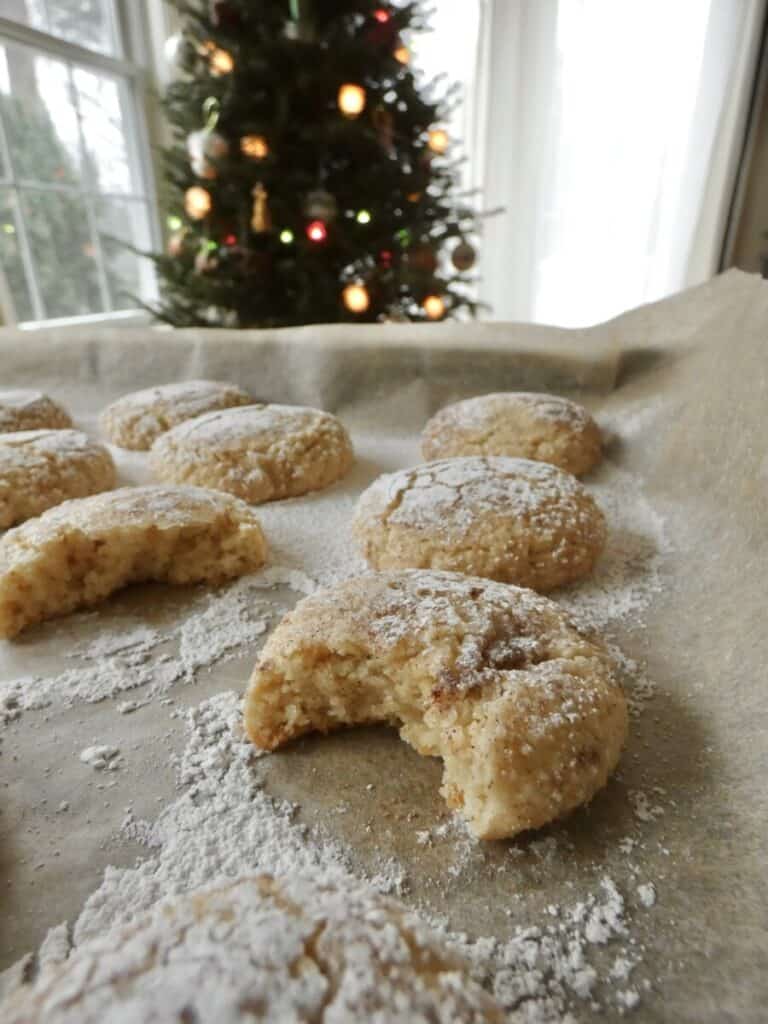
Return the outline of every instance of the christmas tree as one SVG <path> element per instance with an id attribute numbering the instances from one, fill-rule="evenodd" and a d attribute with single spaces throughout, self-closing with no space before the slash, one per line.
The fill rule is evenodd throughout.
<path id="1" fill-rule="evenodd" d="M 445 124 L 451 93 L 435 96 L 432 82 L 422 86 L 411 67 L 407 40 L 429 26 L 422 3 L 387 4 L 370 0 L 171 0 L 184 19 L 174 59 L 179 73 L 166 94 L 165 107 L 176 142 L 165 154 L 171 229 L 167 254 L 155 256 L 163 298 L 154 315 L 174 325 L 278 326 L 339 321 L 436 320 L 476 310 L 467 285 L 476 254 L 470 240 L 477 229 L 476 212 L 458 190 L 459 165 Z"/>

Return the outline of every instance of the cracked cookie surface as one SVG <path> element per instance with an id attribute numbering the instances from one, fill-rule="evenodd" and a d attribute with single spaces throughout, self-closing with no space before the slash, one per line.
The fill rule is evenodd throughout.
<path id="1" fill-rule="evenodd" d="M 218 583 L 258 569 L 266 558 L 266 544 L 257 516 L 247 504 L 228 495 L 193 487 L 128 487 L 64 503 L 6 533 L 0 540 L 0 636 L 13 637 L 27 626 L 82 608 L 94 606 L 118 589 L 129 584 L 153 580 L 175 584 L 206 582 Z"/>
<path id="2" fill-rule="evenodd" d="M 108 406 L 101 414 L 100 421 L 102 429 L 110 441 L 119 447 L 135 450 L 148 450 L 159 436 L 181 423 L 211 411 L 251 404 L 255 401 L 246 391 L 232 384 L 207 380 L 193 380 L 162 385 L 127 394 Z"/>
<path id="3" fill-rule="evenodd" d="M 158 438 L 151 450 L 151 463 L 157 478 L 168 482 L 197 484 L 231 493 L 249 502 L 256 503 L 296 496 L 325 488 L 345 475 L 353 463 L 353 449 L 348 433 L 340 421 L 328 412 L 306 407 L 267 404 L 247 406 L 211 413 L 183 424 Z"/>
<path id="4" fill-rule="evenodd" d="M 606 534 L 605 518 L 594 500 L 576 478 L 552 465 L 523 459 L 477 456 L 440 460 L 380 477 L 359 497 L 352 532 L 368 564 L 375 569 L 422 568 L 457 571 L 526 586 L 544 592 L 588 576 L 604 546 Z"/>
<path id="5" fill-rule="evenodd" d="M 587 410 L 577 403 L 558 396 L 524 392 L 504 392 L 480 396 L 452 404 L 440 410 L 425 426 L 422 437 L 422 449 L 425 460 L 459 456 L 490 455 L 526 458 L 550 463 L 578 476 L 587 472 L 599 462 L 602 454 L 600 429 Z"/>
<path id="6" fill-rule="evenodd" d="M 29 389 L 0 389 L 0 434 L 11 432 L 44 429 L 64 429 L 73 427 L 72 420 L 68 412 L 58 403 L 40 391 Z"/>
<path id="7" fill-rule="evenodd" d="M 115 487 L 116 469 L 109 451 L 80 431 L 65 429 L 44 429 L 0 434 L 0 530 L 41 514 L 46 510 L 67 500 L 94 494 Z"/>
<path id="8" fill-rule="evenodd" d="M 484 839 L 503 838 L 550 822 L 590 799 L 606 782 L 618 759 L 627 734 L 626 700 L 616 680 L 613 661 L 601 643 L 582 634 L 555 603 L 529 590 L 454 573 L 408 571 L 373 574 L 349 580 L 302 600 L 278 625 L 261 653 L 245 697 L 245 725 L 255 745 L 268 751 L 310 731 L 326 732 L 343 725 L 381 722 L 399 727 L 401 737 L 422 754 L 444 759 L 442 793 L 450 807 L 460 810 L 473 834 Z"/>
<path id="9" fill-rule="evenodd" d="M 302 878 L 273 879 L 262 874 L 210 890 L 165 900 L 133 925 L 79 946 L 63 964 L 44 971 L 34 984 L 17 991 L 2 1010 L 4 1024 L 103 1024 L 106 1020 L 137 1024 L 241 1024 L 260 1022 L 315 1024 L 430 1022 L 434 1024 L 503 1024 L 501 1009 L 470 977 L 467 968 L 406 908 L 351 879 L 325 884 Z"/>

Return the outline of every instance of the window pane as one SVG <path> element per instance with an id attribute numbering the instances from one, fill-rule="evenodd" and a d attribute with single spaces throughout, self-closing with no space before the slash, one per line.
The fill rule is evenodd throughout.
<path id="1" fill-rule="evenodd" d="M 113 0 L 0 0 L 0 16 L 19 22 L 49 33 L 61 39 L 110 55 L 120 55 L 115 28 L 116 24 Z"/>
<path id="2" fill-rule="evenodd" d="M 68 67 L 62 62 L 36 53 L 24 47 L 7 45 L 0 49 L 0 109 L 17 180 L 62 184 L 77 184 L 80 179 L 80 141 L 76 108 L 72 102 Z"/>
<path id="3" fill-rule="evenodd" d="M 142 251 L 147 251 L 151 246 L 147 205 L 142 201 L 98 200 L 98 225 L 107 278 L 113 309 L 129 309 L 137 307 L 137 297 L 147 300 L 155 295 L 154 269 L 150 261 L 131 252 L 123 243 L 127 243 Z"/>
<path id="4" fill-rule="evenodd" d="M 121 85 L 113 78 L 75 67 L 73 78 L 82 124 L 83 137 L 86 150 L 87 175 L 93 187 L 99 192 L 128 194 L 141 192 L 138 174 L 127 143 L 127 127 Z"/>
<path id="5" fill-rule="evenodd" d="M 2 189 L 0 193 L 0 260 L 2 280 L 0 280 L 0 300 L 8 315 L 18 321 L 35 319 L 34 309 L 19 247 L 18 222 L 16 216 L 14 195 L 9 189 Z M 5 308 L 10 305 L 10 309 Z"/>
<path id="6" fill-rule="evenodd" d="M 22 194 L 22 208 L 46 315 L 50 318 L 80 315 L 104 311 L 98 281 L 95 249 L 89 234 L 87 212 L 84 201 L 75 193 L 30 191 Z"/>

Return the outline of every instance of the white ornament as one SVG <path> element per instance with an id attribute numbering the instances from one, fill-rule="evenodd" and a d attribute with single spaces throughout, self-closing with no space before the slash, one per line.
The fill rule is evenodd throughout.
<path id="1" fill-rule="evenodd" d="M 227 156 L 229 151 L 229 145 L 226 139 L 219 134 L 206 128 L 189 134 L 187 141 L 187 148 L 193 173 L 201 178 L 211 180 L 217 177 L 217 170 L 210 162 L 210 160 L 218 160 Z"/>

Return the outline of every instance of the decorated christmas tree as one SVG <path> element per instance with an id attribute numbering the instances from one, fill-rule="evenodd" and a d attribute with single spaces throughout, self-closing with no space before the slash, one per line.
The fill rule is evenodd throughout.
<path id="1" fill-rule="evenodd" d="M 408 44 L 414 33 L 428 29 L 428 16 L 419 2 L 388 4 L 371 0 L 172 0 L 184 23 L 174 57 L 177 74 L 164 99 L 176 142 L 165 154 L 170 213 L 168 253 L 155 257 L 163 295 L 155 316 L 174 325 L 276 326 L 341 321 L 438 320 L 474 310 L 468 274 L 475 261 L 476 212 L 458 187 L 459 163 L 445 125 L 451 97 L 413 72 Z"/>

